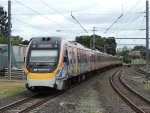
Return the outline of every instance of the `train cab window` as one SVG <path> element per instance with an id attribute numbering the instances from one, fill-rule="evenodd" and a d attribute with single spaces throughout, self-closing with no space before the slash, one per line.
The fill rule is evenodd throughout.
<path id="1" fill-rule="evenodd" d="M 31 50 L 30 62 L 34 62 L 32 63 L 37 62 L 50 62 L 55 63 L 57 60 L 58 54 L 58 50 Z"/>

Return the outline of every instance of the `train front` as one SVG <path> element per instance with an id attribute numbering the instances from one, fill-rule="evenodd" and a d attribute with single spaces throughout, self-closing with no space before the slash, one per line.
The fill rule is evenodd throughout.
<path id="1" fill-rule="evenodd" d="M 29 46 L 25 63 L 25 75 L 27 82 L 26 86 L 29 90 L 34 91 L 41 89 L 48 88 L 53 88 L 57 89 L 57 87 L 55 75 L 58 67 L 59 61 L 60 52 L 61 38 L 53 37 L 36 37 L 32 39 L 29 45 Z"/>

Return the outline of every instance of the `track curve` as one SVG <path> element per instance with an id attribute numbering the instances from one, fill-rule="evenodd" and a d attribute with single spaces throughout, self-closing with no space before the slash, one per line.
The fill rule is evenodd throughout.
<path id="1" fill-rule="evenodd" d="M 124 70 L 123 68 L 122 68 L 118 70 L 113 73 L 109 80 L 111 85 L 113 88 L 122 99 L 134 110 L 139 113 L 150 113 L 150 100 L 147 99 L 141 95 L 137 92 L 130 88 L 127 84 L 123 82 L 122 78 L 123 74 L 122 74 Z"/>

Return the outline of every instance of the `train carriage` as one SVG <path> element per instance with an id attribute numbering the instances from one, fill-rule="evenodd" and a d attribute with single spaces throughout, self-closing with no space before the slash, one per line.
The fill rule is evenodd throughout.
<path id="1" fill-rule="evenodd" d="M 34 37 L 31 41 L 28 47 L 28 51 L 25 63 L 25 77 L 27 78 L 27 82 L 26 87 L 30 90 L 34 91 L 36 89 L 44 88 L 48 88 L 62 90 L 66 88 L 68 86 L 69 82 L 76 80 L 78 81 L 85 78 L 86 73 L 93 71 L 99 70 L 107 66 L 114 65 L 119 65 L 123 64 L 121 58 L 116 57 L 100 52 L 96 50 L 93 50 L 86 48 L 80 44 L 79 44 L 75 42 L 71 43 L 59 37 Z"/>

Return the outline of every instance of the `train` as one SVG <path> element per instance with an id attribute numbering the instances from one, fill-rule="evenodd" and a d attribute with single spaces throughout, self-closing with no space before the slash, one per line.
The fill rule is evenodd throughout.
<path id="1" fill-rule="evenodd" d="M 26 84 L 25 83 L 26 88 L 32 91 L 40 90 L 46 88 L 59 90 L 63 90 L 67 89 L 71 86 L 72 82 L 80 82 L 85 80 L 87 75 L 89 76 L 88 72 L 89 73 L 95 72 L 99 72 L 103 69 L 109 67 L 121 66 L 123 62 L 123 61 L 122 57 L 120 57 L 109 55 L 105 53 L 100 52 L 100 51 L 87 48 L 80 44 L 76 42 L 70 42 L 60 37 L 52 36 L 50 37 L 33 37 L 29 44 L 26 57 L 24 67 L 25 72 Z M 91 77 L 94 74 L 90 74 Z"/>

